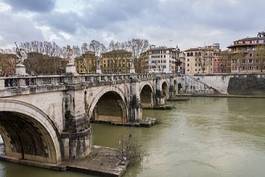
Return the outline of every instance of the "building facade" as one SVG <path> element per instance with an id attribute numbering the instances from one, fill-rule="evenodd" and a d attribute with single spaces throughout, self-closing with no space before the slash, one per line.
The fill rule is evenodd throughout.
<path id="1" fill-rule="evenodd" d="M 185 74 L 191 75 L 198 74 L 212 74 L 213 72 L 213 59 L 220 54 L 218 53 L 221 52 L 219 44 L 214 44 L 214 45 L 202 47 L 187 49 L 189 50 L 184 51 L 185 55 Z"/>
<path id="2" fill-rule="evenodd" d="M 264 72 L 265 68 L 265 32 L 261 32 L 259 33 L 258 33 L 257 37 L 250 37 L 241 39 L 234 41 L 233 45 L 229 46 L 230 51 L 232 55 L 231 64 L 231 72 L 234 73 L 257 73 Z"/>
<path id="3" fill-rule="evenodd" d="M 213 69 L 213 73 L 231 73 L 231 53 L 227 50 L 225 51 L 223 51 L 215 53 L 213 59 L 212 63 Z"/>
<path id="4" fill-rule="evenodd" d="M 176 66 L 179 50 L 178 48 L 155 47 L 154 47 L 151 47 L 150 49 L 145 52 L 143 52 L 140 56 L 139 62 L 141 67 L 140 72 L 145 73 L 175 73 L 177 68 Z"/>
<path id="5" fill-rule="evenodd" d="M 89 51 L 87 52 L 81 56 L 75 59 L 75 61 L 76 69 L 79 74 L 91 73 L 95 73 L 96 71 L 96 57 L 94 52 Z"/>
<path id="6" fill-rule="evenodd" d="M 112 50 L 114 51 L 107 52 L 102 54 L 100 61 L 100 64 L 102 73 L 107 73 L 111 74 L 113 73 L 117 74 L 122 73 L 129 73 L 130 71 L 132 60 L 132 53 L 125 50 Z"/>
<path id="7" fill-rule="evenodd" d="M 185 53 L 182 51 L 181 51 L 178 56 L 177 63 L 177 72 L 181 74 L 185 74 Z"/>

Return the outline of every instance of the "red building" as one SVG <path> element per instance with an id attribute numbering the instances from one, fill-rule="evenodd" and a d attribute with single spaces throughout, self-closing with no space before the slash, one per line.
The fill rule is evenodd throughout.
<path id="1" fill-rule="evenodd" d="M 219 52 L 215 53 L 212 61 L 213 62 L 212 66 L 213 64 L 213 73 L 231 73 L 231 55 L 229 51 L 221 51 L 223 52 Z"/>

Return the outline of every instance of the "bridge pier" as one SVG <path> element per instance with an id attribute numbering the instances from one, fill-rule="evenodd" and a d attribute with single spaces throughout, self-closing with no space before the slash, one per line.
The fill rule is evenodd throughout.
<path id="1" fill-rule="evenodd" d="M 129 122 L 136 122 L 142 119 L 142 108 L 140 104 L 140 98 L 139 83 L 137 79 L 135 78 L 130 78 L 130 94 L 128 107 L 129 115 Z"/>
<path id="2" fill-rule="evenodd" d="M 84 105 L 85 94 L 82 88 L 79 84 L 74 84 L 75 78 L 71 78 L 67 86 L 68 88 L 64 95 L 63 100 L 64 124 L 64 128 L 61 137 L 62 154 L 63 160 L 71 160 L 83 158 L 87 157 L 91 151 L 91 132 L 89 120 L 87 115 L 85 111 L 85 103 Z"/>
<path id="3" fill-rule="evenodd" d="M 176 94 L 176 83 L 174 79 L 175 78 L 171 76 L 170 79 L 169 94 L 169 99 L 175 98 Z"/>
<path id="4" fill-rule="evenodd" d="M 155 89 L 156 87 L 155 96 L 155 103 L 154 107 L 158 107 L 162 105 L 165 105 L 166 103 L 166 98 L 167 97 L 163 96 L 163 91 L 161 85 L 161 77 L 156 77 L 156 81 L 155 86 L 156 84 Z"/>

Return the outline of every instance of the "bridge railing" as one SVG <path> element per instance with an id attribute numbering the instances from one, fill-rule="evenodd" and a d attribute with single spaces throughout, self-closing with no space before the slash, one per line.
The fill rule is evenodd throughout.
<path id="1" fill-rule="evenodd" d="M 11 88 L 36 86 L 37 87 L 51 85 L 55 86 L 62 85 L 63 85 L 67 83 L 72 82 L 72 78 L 75 78 L 75 83 L 83 83 L 90 86 L 107 85 L 117 84 L 126 82 L 130 82 L 132 78 L 134 78 L 140 80 L 152 80 L 158 78 L 156 77 L 164 78 L 168 78 L 176 75 L 172 74 L 160 74 L 148 73 L 144 73 L 142 74 L 86 74 L 74 76 L 66 75 L 56 75 L 34 76 L 29 76 L 31 75 L 24 76 L 2 77 L 0 77 L 0 90 Z"/>
<path id="2" fill-rule="evenodd" d="M 56 76 L 25 76 L 21 77 L 16 76 L 12 77 L 1 77 L 0 80 L 0 89 L 8 88 L 21 87 L 35 86 L 52 85 L 63 85 L 64 83 L 64 76 L 59 76 L 60 75 Z"/>

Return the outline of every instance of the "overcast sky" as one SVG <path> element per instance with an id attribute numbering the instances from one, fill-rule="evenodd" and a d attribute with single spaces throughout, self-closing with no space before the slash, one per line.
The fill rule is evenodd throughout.
<path id="1" fill-rule="evenodd" d="M 84 42 L 88 42 L 93 39 L 101 41 L 106 44 L 111 40 L 127 40 L 133 38 L 144 38 L 149 40 L 152 44 L 174 46 L 178 45 L 182 49 L 210 44 L 216 42 L 221 43 L 221 47 L 225 48 L 235 40 L 239 38 L 250 36 L 256 36 L 257 32 L 265 30 L 265 15 L 264 10 L 265 4 L 265 0 L 0 0 L 0 48 L 12 47 L 14 41 L 21 42 L 35 40 L 43 40 L 54 41 L 61 45 L 71 44 L 79 45 Z"/>

